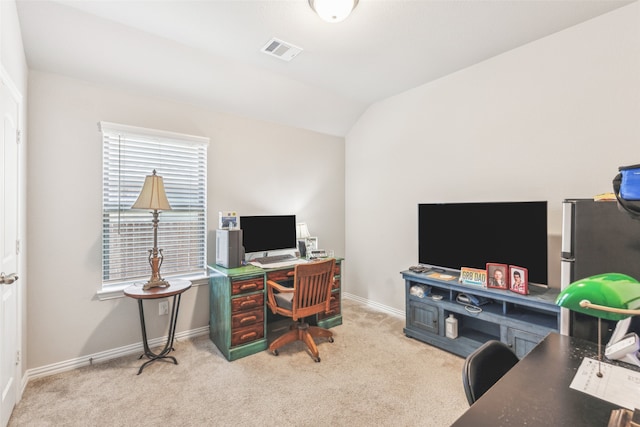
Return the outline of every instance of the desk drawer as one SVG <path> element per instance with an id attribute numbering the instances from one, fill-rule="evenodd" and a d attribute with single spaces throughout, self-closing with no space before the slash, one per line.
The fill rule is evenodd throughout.
<path id="1" fill-rule="evenodd" d="M 317 319 L 322 319 L 340 314 L 340 304 L 339 295 L 338 293 L 334 293 L 331 297 L 330 307 L 330 311 L 325 313 L 325 312 L 318 313 L 317 317 L 319 318 Z"/>
<path id="2" fill-rule="evenodd" d="M 261 306 L 259 309 L 247 312 L 242 312 L 231 316 L 232 326 L 233 330 L 259 323 L 262 325 L 264 320 L 264 310 Z"/>
<path id="3" fill-rule="evenodd" d="M 292 269 L 288 270 L 283 270 L 275 271 L 267 273 L 267 279 L 272 281 L 279 282 L 290 280 L 292 280 L 294 276 L 294 271 L 295 270 Z"/>
<path id="4" fill-rule="evenodd" d="M 244 293 L 252 292 L 262 290 L 264 289 L 264 279 L 263 276 L 244 280 L 237 280 L 232 281 L 231 285 L 232 289 L 232 295 L 236 295 Z"/>
<path id="5" fill-rule="evenodd" d="M 243 344 L 262 338 L 264 335 L 264 325 L 261 323 L 242 328 L 232 331 L 231 340 L 231 347 Z"/>
<path id="6" fill-rule="evenodd" d="M 231 309 L 232 313 L 236 313 L 242 311 L 254 309 L 260 307 L 261 309 L 264 305 L 264 293 L 260 293 L 241 297 L 235 298 L 231 300 Z"/>

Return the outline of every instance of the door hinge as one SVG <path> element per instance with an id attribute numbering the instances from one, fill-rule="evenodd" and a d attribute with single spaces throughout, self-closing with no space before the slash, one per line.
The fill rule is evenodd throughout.
<path id="1" fill-rule="evenodd" d="M 21 130 L 17 129 L 16 132 L 16 143 L 19 144 L 22 142 L 21 136 L 22 134 Z"/>
<path id="2" fill-rule="evenodd" d="M 20 245 L 20 240 L 18 240 L 20 239 L 16 240 L 16 255 L 19 255 L 20 253 L 21 248 Z"/>
<path id="3" fill-rule="evenodd" d="M 19 365 L 20 363 L 20 357 L 21 355 L 19 349 L 16 353 L 16 365 Z"/>

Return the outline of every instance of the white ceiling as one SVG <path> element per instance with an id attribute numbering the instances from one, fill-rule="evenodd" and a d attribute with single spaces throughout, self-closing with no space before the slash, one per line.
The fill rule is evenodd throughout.
<path id="1" fill-rule="evenodd" d="M 321 21 L 308 6 L 307 0 L 210 0 L 206 1 L 164 0 L 80 0 L 72 1 L 16 0 L 28 65 L 32 69 L 57 73 L 97 83 L 208 107 L 216 110 L 336 135 L 344 136 L 361 115 L 372 103 L 428 82 L 628 4 L 633 0 L 362 0 L 348 19 L 335 25 Z M 289 63 L 259 51 L 273 36 L 305 49 Z"/>

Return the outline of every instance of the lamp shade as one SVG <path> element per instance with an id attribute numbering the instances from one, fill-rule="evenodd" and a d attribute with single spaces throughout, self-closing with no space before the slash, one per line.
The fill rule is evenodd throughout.
<path id="1" fill-rule="evenodd" d="M 640 283 L 630 276 L 618 273 L 606 273 L 579 280 L 571 284 L 561 292 L 556 300 L 556 304 L 574 311 L 609 320 L 617 321 L 639 313 L 624 313 L 625 310 L 640 310 Z"/>
<path id="2" fill-rule="evenodd" d="M 298 239 L 310 237 L 311 236 L 306 223 L 297 223 L 296 226 L 296 234 Z"/>
<path id="3" fill-rule="evenodd" d="M 144 182 L 143 187 L 136 201 L 132 207 L 134 209 L 168 210 L 172 210 L 168 200 L 165 191 L 163 180 L 161 176 L 156 175 L 156 170 L 153 170 L 153 175 L 147 175 Z"/>
<path id="4" fill-rule="evenodd" d="M 347 18 L 356 6 L 358 4 L 358 0 L 308 0 L 310 6 L 318 15 L 322 19 L 327 22 L 334 23 L 340 22 Z"/>

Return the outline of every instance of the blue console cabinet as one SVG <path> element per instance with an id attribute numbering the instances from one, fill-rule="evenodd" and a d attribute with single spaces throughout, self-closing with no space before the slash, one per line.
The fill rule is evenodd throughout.
<path id="1" fill-rule="evenodd" d="M 518 357 L 522 358 L 526 354 L 550 332 L 559 331 L 560 309 L 555 303 L 559 290 L 541 286 L 529 285 L 530 295 L 522 295 L 506 290 L 459 284 L 457 276 L 450 280 L 439 280 L 428 273 L 418 273 L 410 271 L 402 271 L 402 276 L 405 281 L 406 307 L 406 325 L 404 329 L 405 335 L 465 357 L 485 342 L 492 339 L 499 340 L 510 346 Z M 481 306 L 482 311 L 478 313 L 471 312 L 464 305 L 457 302 L 457 296 L 462 293 L 489 298 L 491 302 Z M 458 338 L 452 339 L 445 337 L 445 320 L 451 313 L 458 321 Z M 430 285 L 431 293 L 421 298 L 411 294 L 410 290 L 413 285 Z M 460 272 L 446 272 L 454 276 Z"/>

